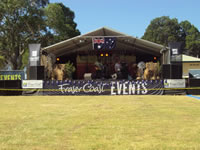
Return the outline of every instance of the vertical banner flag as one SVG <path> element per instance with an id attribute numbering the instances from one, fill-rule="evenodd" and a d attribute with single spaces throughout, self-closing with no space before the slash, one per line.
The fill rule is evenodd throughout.
<path id="1" fill-rule="evenodd" d="M 171 51 L 171 55 L 178 55 L 182 54 L 182 42 L 170 42 L 168 45 Z"/>
<path id="2" fill-rule="evenodd" d="M 170 42 L 168 45 L 170 49 L 171 58 L 171 62 L 181 62 L 182 60 L 182 54 L 181 56 L 182 52 L 182 45 L 183 47 L 182 42 Z"/>
<path id="3" fill-rule="evenodd" d="M 110 50 L 114 48 L 116 44 L 116 38 L 114 37 L 95 37 L 93 38 L 92 39 L 93 45 L 93 49 L 100 50 L 106 49 Z"/>
<path id="4" fill-rule="evenodd" d="M 39 55 L 40 51 L 41 44 L 29 44 L 29 60 L 30 66 L 39 66 L 40 64 L 40 53 Z"/>

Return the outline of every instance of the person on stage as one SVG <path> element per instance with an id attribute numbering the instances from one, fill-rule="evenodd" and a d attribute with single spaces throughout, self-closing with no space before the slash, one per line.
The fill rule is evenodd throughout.
<path id="1" fill-rule="evenodd" d="M 99 57 L 95 63 L 96 76 L 94 77 L 97 79 L 103 78 L 103 73 L 104 67 L 102 63 L 101 62 L 101 61 Z"/>
<path id="2" fill-rule="evenodd" d="M 119 57 L 117 57 L 116 60 L 115 67 L 114 65 L 115 72 L 117 75 L 117 79 L 121 79 L 122 78 L 121 71 L 122 68 Z"/>

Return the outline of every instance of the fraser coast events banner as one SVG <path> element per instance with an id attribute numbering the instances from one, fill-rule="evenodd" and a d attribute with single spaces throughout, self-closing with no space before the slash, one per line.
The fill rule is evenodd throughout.
<path id="1" fill-rule="evenodd" d="M 164 90 L 163 89 L 164 85 L 162 80 L 150 81 L 128 81 L 124 80 L 118 81 L 100 81 L 90 80 L 86 81 L 82 80 L 67 80 L 65 81 L 44 81 L 43 89 L 44 87 L 43 95 L 162 95 Z"/>
<path id="2" fill-rule="evenodd" d="M 25 75 L 24 76 L 24 71 L 0 71 L 0 80 L 23 80 Z"/>

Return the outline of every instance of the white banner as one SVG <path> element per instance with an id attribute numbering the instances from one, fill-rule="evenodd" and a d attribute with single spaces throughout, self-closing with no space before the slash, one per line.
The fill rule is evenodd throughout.
<path id="1" fill-rule="evenodd" d="M 22 80 L 22 88 L 25 89 L 42 89 L 43 87 L 43 80 Z"/>
<path id="2" fill-rule="evenodd" d="M 165 79 L 164 82 L 164 88 L 185 88 L 186 86 L 186 84 L 185 79 Z"/>

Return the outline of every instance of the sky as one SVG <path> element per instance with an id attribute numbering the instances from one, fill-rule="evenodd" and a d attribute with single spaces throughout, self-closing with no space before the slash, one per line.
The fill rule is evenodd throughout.
<path id="1" fill-rule="evenodd" d="M 60 2 L 71 9 L 71 10 L 75 12 L 75 19 L 74 21 L 78 24 L 77 29 L 79 29 L 82 34 L 92 31 L 105 26 L 110 28 L 124 33 L 136 37 L 141 38 L 145 32 L 146 29 L 152 20 L 158 17 L 164 16 L 168 16 L 171 18 L 177 18 L 179 22 L 187 20 L 197 27 L 200 30 L 200 0 L 50 0 L 51 3 Z"/>

